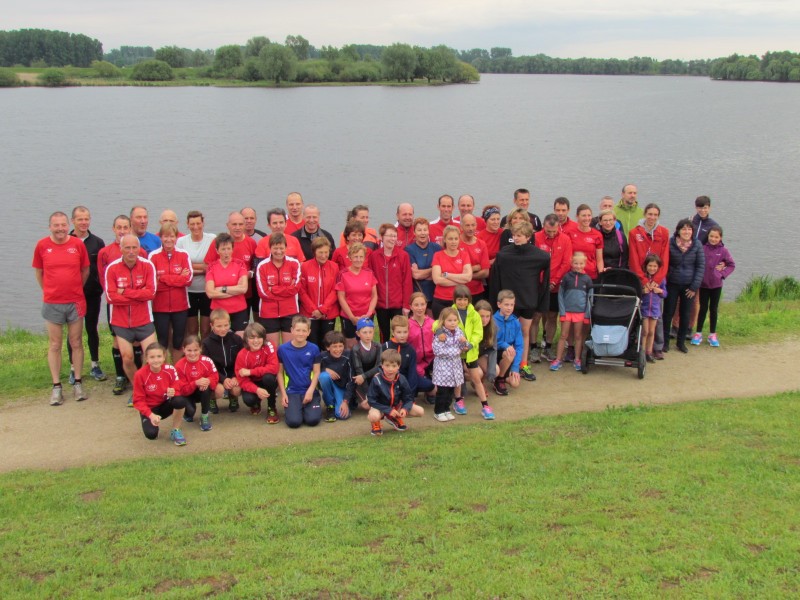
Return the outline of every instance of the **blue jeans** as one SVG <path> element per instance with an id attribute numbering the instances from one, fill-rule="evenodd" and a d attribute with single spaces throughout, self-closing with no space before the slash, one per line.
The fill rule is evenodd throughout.
<path id="1" fill-rule="evenodd" d="M 344 417 L 340 414 L 340 408 L 345 398 L 346 390 L 338 386 L 331 378 L 327 372 L 321 372 L 319 378 L 319 385 L 326 405 L 334 407 L 336 419 L 348 419 L 351 413 Z"/>
<path id="2" fill-rule="evenodd" d="M 314 426 L 318 425 L 322 418 L 322 411 L 319 393 L 315 391 L 312 400 L 306 404 L 303 403 L 304 393 L 288 393 L 288 406 L 285 410 L 285 421 L 288 427 L 293 428 L 298 428 L 304 423 L 310 426 Z"/>

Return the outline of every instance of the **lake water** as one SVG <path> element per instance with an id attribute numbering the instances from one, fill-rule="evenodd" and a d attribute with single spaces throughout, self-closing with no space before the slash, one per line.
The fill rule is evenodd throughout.
<path id="1" fill-rule="evenodd" d="M 322 226 L 338 234 L 343 227 L 345 209 L 360 202 L 370 205 L 372 226 L 393 218 L 398 202 L 413 202 L 418 215 L 434 217 L 437 196 L 473 193 L 479 207 L 494 201 L 510 209 L 513 190 L 523 186 L 532 190 L 532 211 L 544 216 L 558 195 L 596 207 L 603 195 L 618 197 L 623 183 L 637 183 L 641 205 L 654 200 L 662 206 L 663 223 L 672 230 L 680 217 L 693 215 L 693 198 L 704 193 L 712 198 L 712 215 L 725 227 L 725 241 L 737 261 L 737 270 L 725 287 L 729 299 L 753 273 L 798 274 L 792 221 L 800 179 L 800 85 L 761 83 L 714 82 L 704 78 L 484 75 L 480 84 L 424 88 L 336 87 L 279 89 L 135 88 L 0 89 L 2 140 L 0 147 L 0 251 L 4 285 L 0 287 L 0 325 L 41 329 L 40 295 L 30 264 L 34 243 L 47 234 L 47 215 L 82 203 L 92 210 L 94 232 L 109 241 L 112 218 L 138 202 L 150 207 L 152 231 L 163 208 L 173 208 L 181 217 L 192 208 L 205 212 L 207 231 L 223 231 L 227 212 L 249 204 L 257 208 L 262 228 L 267 208 L 283 205 L 287 193 L 295 190 L 322 208 Z"/>

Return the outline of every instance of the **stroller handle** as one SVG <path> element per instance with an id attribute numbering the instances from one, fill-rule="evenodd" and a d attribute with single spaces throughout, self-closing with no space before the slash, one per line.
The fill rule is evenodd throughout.
<path id="1" fill-rule="evenodd" d="M 626 292 L 628 295 L 639 296 L 639 291 L 629 286 L 616 284 L 604 283 L 592 284 L 592 289 L 602 291 L 606 290 L 612 292 L 616 291 L 621 292 Z"/>

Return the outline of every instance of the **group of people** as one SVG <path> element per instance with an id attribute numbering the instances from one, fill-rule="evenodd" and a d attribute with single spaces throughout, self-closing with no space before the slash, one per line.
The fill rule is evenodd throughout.
<path id="1" fill-rule="evenodd" d="M 365 410 L 373 435 L 381 434 L 383 420 L 402 432 L 406 417 L 425 414 L 417 395 L 432 403 L 434 419 L 444 423 L 468 412 L 464 399 L 467 381 L 476 393 L 483 418 L 494 419 L 486 388 L 504 397 L 523 380 L 535 381 L 531 365 L 546 359 L 554 371 L 570 360 L 578 371 L 590 313 L 592 285 L 609 268 L 629 268 L 641 279 L 647 360 L 660 360 L 669 349 L 670 323 L 677 310 L 676 348 L 686 353 L 685 339 L 695 318 L 698 324 L 690 343 L 701 344 L 706 315 L 710 313 L 709 344 L 719 346 L 716 328 L 721 286 L 736 265 L 722 242 L 722 229 L 709 217 L 710 199 L 698 197 L 694 219 L 680 219 L 673 236 L 659 223 L 660 209 L 655 203 L 639 208 L 636 185 L 624 185 L 620 201 L 603 197 L 597 217 L 586 203 L 578 206 L 571 220 L 569 199 L 560 196 L 544 219 L 530 212 L 530 192 L 516 189 L 509 213 L 491 203 L 475 214 L 475 199 L 470 195 L 438 197 L 436 219 L 417 217 L 411 203 L 397 206 L 396 222 L 370 228 L 368 206 L 358 205 L 348 212 L 339 240 L 321 226 L 319 207 L 304 203 L 300 193 L 289 193 L 284 207 L 267 210 L 268 233 L 257 228 L 257 211 L 249 207 L 229 213 L 225 233 L 208 234 L 202 212 L 188 211 L 183 234 L 174 210 L 162 211 L 157 232 L 150 233 L 148 209 L 139 205 L 112 221 L 113 241 L 107 245 L 90 231 L 90 210 L 83 206 L 50 215 L 50 235 L 37 243 L 32 263 L 43 292 L 43 314 L 50 340 L 48 362 L 53 381 L 50 404 L 62 405 L 61 351 L 66 324 L 74 399 L 87 399 L 82 383 L 84 356 L 82 334 L 85 322 L 93 379 L 106 380 L 99 362 L 98 321 L 105 296 L 116 377 L 113 392 L 119 395 L 132 383 L 129 405 L 138 409 L 146 438 L 157 438 L 161 419 L 172 416 L 171 439 L 178 446 L 186 443 L 181 423 L 197 421 L 206 432 L 221 400 L 235 413 L 241 400 L 255 416 L 266 402 L 266 422 L 279 423 L 278 401 L 290 428 L 349 418 L 356 411 Z"/>

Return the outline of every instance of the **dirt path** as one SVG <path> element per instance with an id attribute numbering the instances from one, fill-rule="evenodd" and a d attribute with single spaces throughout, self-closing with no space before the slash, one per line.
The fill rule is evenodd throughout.
<path id="1" fill-rule="evenodd" d="M 290 431 L 283 423 L 269 427 L 263 419 L 250 416 L 246 408 L 232 415 L 221 406 L 221 414 L 213 417 L 213 431 L 202 434 L 197 423 L 185 424 L 184 431 L 189 443 L 185 448 L 177 448 L 169 442 L 164 430 L 158 440 L 151 442 L 143 437 L 136 411 L 125 406 L 126 396 L 112 396 L 110 381 L 90 388 L 91 399 L 79 405 L 70 399 L 61 407 L 49 407 L 49 394 L 43 391 L 41 400 L 25 399 L 0 408 L 0 473 L 20 469 L 62 469 L 128 459 L 277 446 L 368 435 L 369 427 L 363 412 L 348 421 Z M 498 422 L 521 419 L 532 416 L 603 410 L 607 407 L 641 403 L 664 404 L 719 398 L 737 398 L 800 390 L 800 373 L 795 364 L 800 341 L 792 340 L 766 346 L 751 346 L 691 349 L 688 356 L 672 351 L 664 361 L 649 366 L 644 380 L 638 380 L 634 369 L 597 367 L 585 376 L 575 372 L 570 364 L 553 374 L 543 365 L 534 365 L 537 382 L 525 382 L 509 396 L 502 398 L 489 393 Z M 467 398 L 469 414 L 449 424 L 436 423 L 429 415 L 433 413 L 427 406 L 425 418 L 408 420 L 411 430 L 456 426 L 460 423 L 482 422 L 477 399 L 471 393 Z"/>

